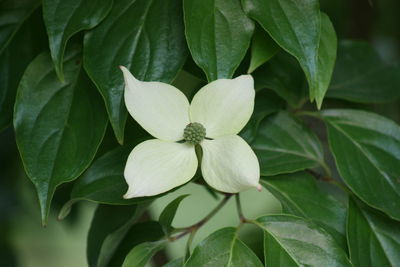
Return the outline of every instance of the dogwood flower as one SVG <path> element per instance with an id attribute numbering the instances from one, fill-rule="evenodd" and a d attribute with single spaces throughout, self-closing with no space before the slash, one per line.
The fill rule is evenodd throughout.
<path id="1" fill-rule="evenodd" d="M 123 198 L 130 198 L 156 195 L 168 191 L 189 181 L 194 177 L 199 164 L 195 149 L 195 145 L 200 145 L 202 150 L 201 169 L 203 178 L 210 186 L 219 191 L 230 193 L 235 193 L 252 187 L 261 188 L 259 183 L 260 169 L 258 160 L 252 149 L 242 138 L 237 135 L 249 120 L 253 111 L 255 94 L 253 78 L 249 75 L 243 75 L 234 79 L 219 79 L 208 84 L 199 90 L 194 97 L 191 104 L 183 93 L 172 85 L 160 82 L 145 82 L 137 80 L 125 67 L 121 67 L 124 76 L 125 84 L 124 98 L 126 106 L 131 116 L 149 133 L 156 138 L 142 142 L 133 149 L 128 158 L 124 172 L 124 176 L 129 188 Z"/>

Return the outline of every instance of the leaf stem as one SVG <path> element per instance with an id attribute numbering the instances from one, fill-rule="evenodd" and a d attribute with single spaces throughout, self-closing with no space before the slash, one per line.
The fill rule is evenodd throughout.
<path id="1" fill-rule="evenodd" d="M 201 220 L 198 222 L 188 227 L 180 229 L 183 232 L 173 237 L 169 237 L 169 241 L 173 242 L 193 232 L 195 232 L 212 218 L 228 201 L 233 194 L 225 194 L 225 196 L 219 204 L 207 215 Z"/>
<path id="2" fill-rule="evenodd" d="M 238 214 L 240 221 L 241 224 L 245 223 L 246 221 L 247 223 L 247 220 L 243 213 L 242 207 L 240 199 L 240 196 L 238 192 L 235 196 L 236 200 L 236 205 Z"/>
<path id="3" fill-rule="evenodd" d="M 313 176 L 318 180 L 324 181 L 334 185 L 338 187 L 345 192 L 349 194 L 353 194 L 352 193 L 347 187 L 330 176 L 326 175 L 325 176 L 310 169 L 306 169 L 306 173 L 307 172 Z"/>

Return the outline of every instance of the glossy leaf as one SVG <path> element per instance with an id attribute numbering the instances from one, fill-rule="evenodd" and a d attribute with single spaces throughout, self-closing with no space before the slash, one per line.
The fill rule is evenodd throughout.
<path id="1" fill-rule="evenodd" d="M 192 254 L 184 266 L 187 267 L 210 266 L 225 266 L 229 267 L 238 266 L 263 266 L 260 261 L 251 249 L 250 249 L 241 241 L 237 238 L 237 229 L 229 227 L 221 229 L 213 233 L 200 243 L 194 250 Z"/>
<path id="2" fill-rule="evenodd" d="M 295 1 L 289 0 L 271 0 L 267 1 L 259 0 L 243 0 L 244 7 L 245 11 L 263 27 L 277 43 L 281 47 L 295 57 L 299 62 L 308 79 L 310 100 L 315 100 L 319 109 L 321 107 L 322 101 L 328 86 L 334 63 L 336 51 L 336 36 L 331 24 L 325 15 L 321 17 L 318 0 Z"/>
<path id="3" fill-rule="evenodd" d="M 135 247 L 130 251 L 125 260 L 123 263 L 122 267 L 145 267 L 149 260 L 153 257 L 155 253 L 164 248 L 165 244 L 165 241 L 159 241 L 157 242 L 149 242 L 143 243 Z"/>
<path id="4" fill-rule="evenodd" d="M 44 27 L 41 21 L 41 16 L 40 12 L 35 11 L 23 24 L 15 35 L 12 40 L 6 48 L 0 55 L 0 115 L 0 131 L 6 127 L 12 124 L 13 111 L 18 84 L 28 64 L 41 52 L 46 49 L 47 43 L 42 40 L 46 38 Z"/>
<path id="5" fill-rule="evenodd" d="M 297 108 L 301 107 L 307 100 L 307 90 L 306 79 L 302 70 L 296 59 L 291 56 L 284 51 L 280 51 L 267 63 L 256 70 L 252 75 L 254 77 L 256 90 L 262 88 L 266 88 L 271 89 L 281 97 L 287 101 L 292 107 Z"/>
<path id="6" fill-rule="evenodd" d="M 400 173 L 399 165 L 400 159 L 400 127 L 390 120 L 376 114 L 363 111 L 353 110 L 325 110 L 321 114 L 327 125 L 328 131 L 328 137 L 331 150 L 335 158 L 336 165 L 341 176 L 345 182 L 357 196 L 373 207 L 383 211 L 391 217 L 400 220 L 400 185 L 399 181 Z"/>
<path id="7" fill-rule="evenodd" d="M 269 90 L 263 89 L 265 90 L 259 90 L 256 94 L 254 110 L 252 115 L 249 121 L 243 129 L 241 130 L 240 135 L 243 138 L 249 143 L 253 142 L 253 141 L 257 136 L 259 127 L 261 122 L 265 118 L 269 115 L 278 111 L 285 108 L 285 101 L 278 96 L 273 92 Z"/>
<path id="8" fill-rule="evenodd" d="M 260 124 L 257 136 L 251 145 L 259 160 L 262 176 L 270 176 L 285 173 L 289 173 L 314 167 L 318 165 L 324 166 L 322 146 L 315 134 L 286 112 L 283 111 L 267 118 Z"/>
<path id="9" fill-rule="evenodd" d="M 43 10 L 43 17 L 47 30 L 51 54 L 58 77 L 62 80 L 64 79 L 63 70 L 63 58 L 65 49 L 68 41 L 73 35 L 82 30 L 90 29 L 96 26 L 107 14 L 110 10 L 112 5 L 113 0 L 70 0 L 66 1 L 60 0 L 42 0 Z"/>
<path id="10" fill-rule="evenodd" d="M 162 224 L 164 228 L 167 233 L 172 229 L 171 225 L 174 218 L 176 214 L 176 212 L 182 200 L 183 200 L 190 195 L 181 195 L 168 204 L 164 209 L 160 215 L 159 220 L 160 224 Z"/>
<path id="11" fill-rule="evenodd" d="M 118 141 L 123 142 L 125 124 L 127 116 L 127 111 L 123 101 L 123 94 L 124 82 L 122 73 L 118 67 L 122 65 L 130 69 L 134 76 L 140 80 L 151 81 L 171 82 L 182 66 L 187 55 L 187 50 L 184 35 L 181 0 L 116 0 L 110 13 L 100 25 L 85 35 L 84 60 L 85 69 L 97 86 L 104 99 L 111 123 Z"/>
<path id="12" fill-rule="evenodd" d="M 46 220 L 52 197 L 57 186 L 63 183 L 74 180 L 86 169 L 93 159 L 104 135 L 107 124 L 107 119 L 101 99 L 93 86 L 85 75 L 79 63 L 80 57 L 79 51 L 74 50 L 65 57 L 65 83 L 59 82 L 52 64 L 50 56 L 46 53 L 39 55 L 28 67 L 23 76 L 19 86 L 15 105 L 14 124 L 18 148 L 27 174 L 37 189 L 41 209 L 43 224 Z"/>
<path id="13" fill-rule="evenodd" d="M 346 253 L 329 234 L 320 228 L 315 224 L 298 217 L 290 215 L 270 215 L 257 219 L 257 225 L 264 230 L 264 248 L 265 262 L 266 266 L 308 266 L 312 267 L 329 266 L 352 266 L 347 257 Z"/>
<path id="14" fill-rule="evenodd" d="M 252 73 L 256 69 L 263 64 L 273 57 L 279 50 L 279 46 L 275 42 L 260 26 L 256 26 L 254 34 L 252 39 L 251 46 L 251 54 L 250 65 L 247 73 Z"/>
<path id="15" fill-rule="evenodd" d="M 0 55 L 11 41 L 14 36 L 18 30 L 24 22 L 34 11 L 40 4 L 39 0 L 4 0 L 0 2 Z"/>
<path id="16" fill-rule="evenodd" d="M 400 262 L 400 222 L 392 220 L 381 214 L 363 205 L 357 201 L 350 199 L 349 202 L 349 208 L 347 222 L 347 229 L 350 258 L 355 267 L 384 266 L 397 266 Z"/>
<path id="17" fill-rule="evenodd" d="M 146 221 L 147 222 L 138 223 L 134 224 L 125 235 L 125 236 L 118 246 L 113 255 L 111 259 L 107 265 L 99 265 L 102 266 L 112 267 L 117 266 L 122 266 L 129 252 L 134 248 L 145 242 L 156 241 L 161 239 L 164 235 L 161 225 L 156 222 Z"/>
<path id="18" fill-rule="evenodd" d="M 320 190 L 315 182 L 315 178 L 304 172 L 297 173 L 272 177 L 265 177 L 261 180 L 261 184 L 275 196 L 281 203 L 284 212 L 302 217 L 311 220 L 316 223 L 330 234 L 342 248 L 346 249 L 346 235 L 345 231 L 346 209 L 344 205 L 332 196 Z"/>
<path id="19" fill-rule="evenodd" d="M 388 64 L 383 61 L 372 47 L 367 42 L 359 41 L 344 41 L 339 44 L 338 56 L 334 73 L 333 72 L 332 82 L 327 94 L 327 97 L 342 99 L 355 102 L 366 103 L 380 103 L 393 101 L 400 96 L 400 64 Z"/>
<path id="20" fill-rule="evenodd" d="M 185 29 L 187 42 L 192 56 L 197 65 L 202 68 L 209 82 L 221 78 L 231 78 L 237 68 L 242 60 L 249 46 L 251 37 L 254 29 L 254 24 L 244 13 L 241 7 L 240 0 L 184 0 Z"/>

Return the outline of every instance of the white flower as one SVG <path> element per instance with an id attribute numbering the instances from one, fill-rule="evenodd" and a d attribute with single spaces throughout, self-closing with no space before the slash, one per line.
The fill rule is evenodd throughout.
<path id="1" fill-rule="evenodd" d="M 160 82 L 143 82 L 134 78 L 127 68 L 121 66 L 125 81 L 125 103 L 130 114 L 146 131 L 156 138 L 141 143 L 132 150 L 127 161 L 124 173 L 129 189 L 123 198 L 130 198 L 156 195 L 170 190 L 191 180 L 197 171 L 198 163 L 194 143 L 198 142 L 202 149 L 201 173 L 204 179 L 211 187 L 222 192 L 235 193 L 252 187 L 261 188 L 259 184 L 260 172 L 258 160 L 251 148 L 242 138 L 237 135 L 249 120 L 253 111 L 255 94 L 253 78 L 249 75 L 245 75 L 232 79 L 220 79 L 212 82 L 200 89 L 193 99 L 191 105 L 183 93 L 171 85 Z M 187 142 L 178 142 L 184 140 L 184 130 Z M 204 127 L 206 132 L 205 139 L 203 135 Z"/>

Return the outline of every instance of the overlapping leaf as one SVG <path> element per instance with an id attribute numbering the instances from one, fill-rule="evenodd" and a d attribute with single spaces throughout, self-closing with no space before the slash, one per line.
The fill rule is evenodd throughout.
<path id="1" fill-rule="evenodd" d="M 270 176 L 285 173 L 289 173 L 314 167 L 318 165 L 324 166 L 322 146 L 315 134 L 286 112 L 283 111 L 267 118 L 260 124 L 257 136 L 251 145 L 257 156 L 260 162 L 261 175 L 266 176 Z"/>
<path id="2" fill-rule="evenodd" d="M 107 124 L 107 119 L 101 98 L 98 93 L 85 75 L 80 64 L 80 51 L 74 50 L 65 57 L 65 82 L 61 83 L 57 77 L 49 54 L 45 53 L 38 56 L 29 66 L 23 76 L 19 86 L 15 105 L 14 124 L 17 143 L 26 172 L 34 184 L 38 192 L 43 222 L 45 223 L 53 194 L 57 186 L 78 177 L 90 164 L 104 135 Z"/>
<path id="3" fill-rule="evenodd" d="M 63 81 L 63 57 L 67 42 L 74 34 L 82 30 L 86 30 L 94 27 L 105 17 L 110 10 L 112 5 L 113 0 L 70 0 L 66 1 L 62 0 L 42 0 L 43 10 L 43 16 L 46 26 L 48 35 L 51 54 L 56 70 L 58 77 Z"/>
<path id="4" fill-rule="evenodd" d="M 400 185 L 399 181 L 400 173 L 399 165 L 400 159 L 400 127 L 396 124 L 388 119 L 373 113 L 355 110 L 325 110 L 321 114 L 327 125 L 329 143 L 334 156 L 339 173 L 346 183 L 356 195 L 370 205 L 378 209 L 383 211 L 391 217 L 400 220 Z"/>
<path id="5" fill-rule="evenodd" d="M 95 83 L 103 96 L 112 126 L 119 143 L 123 142 L 125 124 L 127 116 L 127 111 L 123 101 L 124 80 L 118 66 L 122 65 L 130 69 L 134 76 L 140 80 L 153 81 L 171 82 L 183 64 L 187 54 L 183 25 L 182 4 L 181 0 L 116 0 L 110 13 L 100 25 L 85 35 L 84 60 L 85 68 L 91 78 Z"/>
<path id="6" fill-rule="evenodd" d="M 201 67 L 206 74 L 209 81 L 211 81 L 222 78 L 231 78 L 244 56 L 249 46 L 251 37 L 254 29 L 254 24 L 244 13 L 241 7 L 240 0 L 184 0 L 185 28 L 186 36 L 188 44 L 192 57 L 199 67 Z"/>

